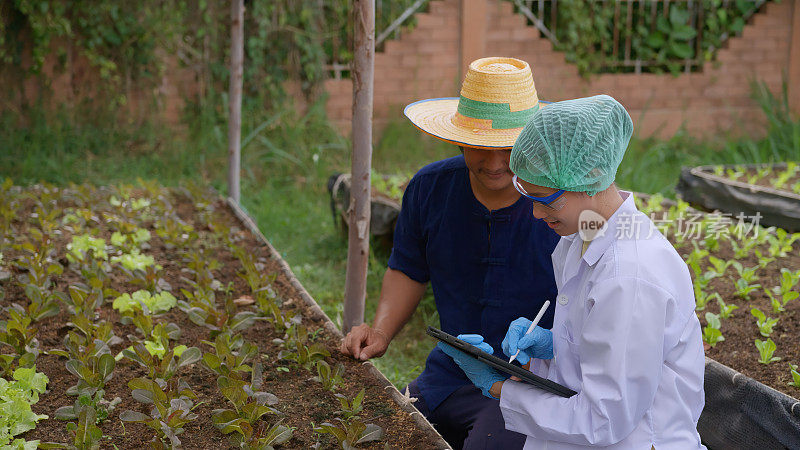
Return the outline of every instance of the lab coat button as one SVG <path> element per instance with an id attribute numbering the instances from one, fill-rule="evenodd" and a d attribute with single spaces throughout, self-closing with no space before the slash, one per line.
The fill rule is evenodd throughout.
<path id="1" fill-rule="evenodd" d="M 565 305 L 568 303 L 568 298 L 567 296 L 563 294 L 559 294 L 557 297 L 558 304 Z"/>

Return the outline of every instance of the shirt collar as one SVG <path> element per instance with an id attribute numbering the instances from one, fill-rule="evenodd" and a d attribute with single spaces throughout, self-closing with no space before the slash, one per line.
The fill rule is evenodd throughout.
<path id="1" fill-rule="evenodd" d="M 604 234 L 592 240 L 582 258 L 590 266 L 595 264 L 617 238 L 618 234 L 617 230 L 621 216 L 629 218 L 638 211 L 635 206 L 633 194 L 630 191 L 618 191 L 623 199 L 623 202 L 608 220 L 606 230 Z M 578 234 L 578 232 L 571 236 L 573 241 Z"/>

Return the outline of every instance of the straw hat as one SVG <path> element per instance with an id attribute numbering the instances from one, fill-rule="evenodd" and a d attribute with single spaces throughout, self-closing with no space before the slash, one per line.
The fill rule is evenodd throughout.
<path id="1" fill-rule="evenodd" d="M 528 120 L 534 112 L 545 104 L 538 100 L 530 67 L 527 62 L 515 58 L 490 57 L 478 59 L 472 62 L 463 82 L 460 97 L 425 99 L 405 106 L 404 113 L 415 126 L 437 138 L 457 145 L 487 149 L 510 149 Z"/>

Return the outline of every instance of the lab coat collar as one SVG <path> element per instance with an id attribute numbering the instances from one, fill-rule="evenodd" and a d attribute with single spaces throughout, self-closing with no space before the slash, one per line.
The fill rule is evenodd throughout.
<path id="1" fill-rule="evenodd" d="M 617 230 L 619 224 L 620 216 L 624 215 L 629 218 L 638 211 L 635 205 L 633 196 L 631 192 L 619 190 L 619 192 L 624 201 L 607 221 L 607 227 L 604 234 L 592 240 L 582 258 L 587 264 L 591 266 L 595 264 L 617 238 L 619 234 Z M 574 236 L 579 236 L 577 232 Z"/>

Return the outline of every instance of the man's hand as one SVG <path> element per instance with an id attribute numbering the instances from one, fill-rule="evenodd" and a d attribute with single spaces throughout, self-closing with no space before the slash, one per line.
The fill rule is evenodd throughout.
<path id="1" fill-rule="evenodd" d="M 389 337 L 381 330 L 373 328 L 366 324 L 361 324 L 351 329 L 351 330 L 343 340 L 340 349 L 342 353 L 364 361 L 374 357 L 381 357 L 386 351 L 390 341 Z"/>

